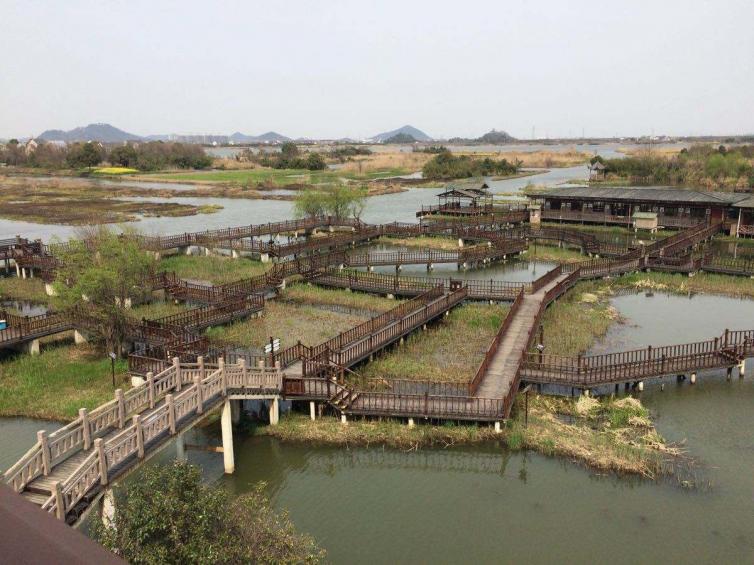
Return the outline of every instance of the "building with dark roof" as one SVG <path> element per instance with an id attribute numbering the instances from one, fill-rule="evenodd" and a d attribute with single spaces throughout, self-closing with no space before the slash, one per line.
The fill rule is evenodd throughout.
<path id="1" fill-rule="evenodd" d="M 737 228 L 747 222 L 754 222 L 754 202 L 748 194 L 691 190 L 674 188 L 633 188 L 553 187 L 531 194 L 530 198 L 541 205 L 541 216 L 543 221 L 569 222 L 632 226 L 634 213 L 657 213 L 658 226 L 662 228 L 684 228 L 700 223 L 725 222 L 734 234 Z M 750 212 L 743 213 L 739 204 L 750 200 Z"/>

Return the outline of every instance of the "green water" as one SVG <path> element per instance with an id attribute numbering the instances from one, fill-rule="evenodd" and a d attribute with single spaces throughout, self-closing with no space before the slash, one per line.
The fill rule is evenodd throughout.
<path id="1" fill-rule="evenodd" d="M 657 482 L 595 473 L 574 461 L 521 452 L 510 453 L 498 445 L 413 451 L 323 447 L 285 443 L 265 437 L 235 437 L 236 474 L 223 476 L 222 455 L 189 447 L 193 445 L 220 444 L 218 423 L 186 433 L 188 461 L 202 466 L 206 480 L 242 494 L 259 481 L 266 481 L 274 506 L 287 509 L 297 527 L 315 536 L 333 563 L 486 563 L 515 562 L 538 563 L 754 563 L 754 363 L 751 359 L 746 378 L 726 381 L 724 372 L 700 373 L 697 384 L 669 382 L 663 391 L 650 381 L 641 398 L 654 414 L 659 431 L 671 441 L 680 442 L 694 459 L 694 472 L 708 487 L 687 491 L 672 481 Z M 629 320 L 613 328 L 596 350 L 641 346 L 647 339 L 669 343 L 712 336 L 725 327 L 748 327 L 754 319 L 754 302 L 715 297 L 621 295 L 612 302 Z M 54 429 L 55 425 L 27 419 L 0 420 L 0 466 L 6 467 L 29 448 L 38 429 Z M 172 460 L 177 451 L 171 444 L 148 464 Z"/>

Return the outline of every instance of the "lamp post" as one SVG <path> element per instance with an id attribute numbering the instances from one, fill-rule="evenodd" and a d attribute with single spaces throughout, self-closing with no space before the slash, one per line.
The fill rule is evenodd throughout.
<path id="1" fill-rule="evenodd" d="M 115 380 L 115 363 L 117 356 L 114 352 L 110 352 L 109 355 L 111 361 L 111 365 L 112 385 L 114 389 L 116 385 Z"/>

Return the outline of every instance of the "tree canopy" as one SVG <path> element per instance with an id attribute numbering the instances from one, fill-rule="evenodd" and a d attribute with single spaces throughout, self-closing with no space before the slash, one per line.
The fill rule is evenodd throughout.
<path id="1" fill-rule="evenodd" d="M 368 191 L 366 187 L 357 187 L 345 185 L 337 185 L 321 189 L 308 189 L 299 192 L 294 203 L 294 209 L 297 217 L 312 217 L 320 215 L 329 215 L 341 219 L 353 218 L 360 220 L 366 205 Z"/>
<path id="2" fill-rule="evenodd" d="M 171 465 L 146 467 L 137 479 L 116 489 L 113 520 L 109 525 L 96 520 L 91 532 L 94 539 L 131 563 L 140 564 L 274 563 L 316 563 L 324 559 L 324 553 L 310 536 L 297 533 L 287 514 L 274 512 L 264 492 L 264 484 L 258 485 L 249 493 L 232 500 L 227 491 L 202 485 L 200 468 L 176 461 Z"/>
<path id="3" fill-rule="evenodd" d="M 481 159 L 473 158 L 467 155 L 454 155 L 448 150 L 438 153 L 423 166 L 423 178 L 428 179 L 451 179 L 493 175 L 507 175 L 517 173 L 519 166 L 517 162 L 511 163 L 505 159 L 495 160 L 488 157 Z"/>
<path id="4" fill-rule="evenodd" d="M 119 235 L 104 227 L 94 227 L 80 233 L 80 238 L 71 241 L 55 250 L 55 254 L 60 263 L 56 270 L 56 278 L 53 284 L 57 306 L 62 309 L 78 308 L 84 311 L 97 333 L 104 339 L 110 351 L 120 354 L 129 319 L 128 310 L 131 301 L 142 296 L 145 279 L 154 271 L 155 257 L 142 249 L 138 235 L 132 231 Z"/>

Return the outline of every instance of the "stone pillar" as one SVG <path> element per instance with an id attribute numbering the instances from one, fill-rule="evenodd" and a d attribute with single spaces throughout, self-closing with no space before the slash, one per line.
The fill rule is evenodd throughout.
<path id="1" fill-rule="evenodd" d="M 187 461 L 185 446 L 185 438 L 184 433 L 181 433 L 176 436 L 176 460 L 183 462 Z"/>
<path id="2" fill-rule="evenodd" d="M 494 429 L 495 433 L 501 433 L 501 423 L 498 421 L 497 420 L 494 424 Z"/>
<path id="3" fill-rule="evenodd" d="M 233 424 L 237 424 L 240 422 L 241 414 L 241 406 L 242 400 L 230 400 L 231 414 L 231 420 Z"/>
<path id="4" fill-rule="evenodd" d="M 696 376 L 697 376 L 696 372 L 692 372 L 690 376 L 690 382 L 691 384 L 695 384 L 696 382 Z"/>
<path id="5" fill-rule="evenodd" d="M 56 296 L 57 294 L 52 284 L 53 283 L 45 283 L 45 291 L 46 295 L 51 296 Z"/>
<path id="6" fill-rule="evenodd" d="M 642 392 L 644 389 L 644 385 L 643 381 L 639 381 L 637 385 L 637 387 L 638 391 Z"/>
<path id="7" fill-rule="evenodd" d="M 21 275 L 21 269 L 18 263 L 15 264 L 16 272 L 16 274 L 20 279 Z"/>
<path id="8" fill-rule="evenodd" d="M 279 401 L 277 396 L 272 401 L 269 408 L 269 417 L 270 425 L 277 425 L 279 420 Z"/>
<path id="9" fill-rule="evenodd" d="M 270 255 L 267 253 L 261 253 L 260 256 L 260 260 L 262 263 L 266 263 L 270 262 Z"/>
<path id="10" fill-rule="evenodd" d="M 112 488 L 106 488 L 102 497 L 101 514 L 102 523 L 107 527 L 113 527 L 113 521 L 115 516 L 114 497 Z"/>
<path id="11" fill-rule="evenodd" d="M 136 387 L 141 385 L 145 383 L 145 379 L 139 376 L 132 376 L 131 379 L 131 383 L 132 387 Z"/>
<path id="12" fill-rule="evenodd" d="M 84 344 L 88 342 L 88 339 L 86 335 L 76 328 L 74 331 L 74 341 L 76 345 L 79 345 Z"/>
<path id="13" fill-rule="evenodd" d="M 31 355 L 40 355 L 40 339 L 35 339 L 26 343 L 24 347 L 26 351 Z"/>
<path id="14" fill-rule="evenodd" d="M 346 423 L 347 425 L 347 417 L 345 413 L 341 414 L 341 424 L 345 425 Z"/>
<path id="15" fill-rule="evenodd" d="M 223 447 L 224 470 L 226 474 L 232 474 L 234 470 L 233 433 L 232 427 L 231 404 L 229 400 L 226 400 L 223 406 L 221 418 L 221 424 Z"/>
<path id="16" fill-rule="evenodd" d="M 413 418 L 408 418 L 408 427 L 411 428 L 415 427 L 415 422 Z"/>
<path id="17" fill-rule="evenodd" d="M 316 416 L 316 405 L 314 401 L 310 401 L 309 403 L 310 413 L 310 419 L 315 422 Z"/>
<path id="18" fill-rule="evenodd" d="M 462 238 L 459 238 L 458 241 L 458 247 L 460 248 L 464 247 L 464 242 Z"/>
<path id="19" fill-rule="evenodd" d="M 742 359 L 738 366 L 739 370 L 739 377 L 742 378 L 744 377 L 745 371 L 745 359 Z"/>

